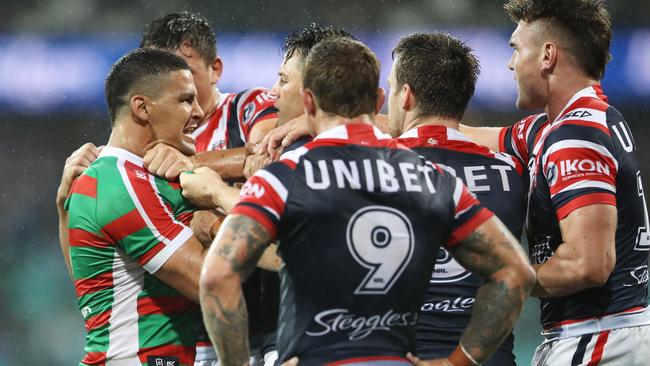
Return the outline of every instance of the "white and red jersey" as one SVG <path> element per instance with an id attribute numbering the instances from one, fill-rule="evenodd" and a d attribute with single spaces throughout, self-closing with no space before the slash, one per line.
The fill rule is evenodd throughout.
<path id="1" fill-rule="evenodd" d="M 240 200 L 231 213 L 246 215 L 258 222 L 279 239 L 278 250 L 285 264 L 280 274 L 282 281 L 278 341 L 281 363 L 296 355 L 304 365 L 321 365 L 333 362 L 391 361 L 395 364 L 408 364 L 404 354 L 415 351 L 415 330 L 419 310 L 440 245 L 450 248 L 458 245 L 493 214 L 481 206 L 459 179 L 404 147 L 369 124 L 348 124 L 327 130 L 305 145 L 282 156 L 281 160 L 258 171 L 242 188 Z"/>
<path id="2" fill-rule="evenodd" d="M 256 123 L 273 118 L 277 118 L 277 110 L 274 106 L 274 99 L 267 89 L 261 88 L 251 88 L 238 93 L 219 93 L 219 99 L 217 107 L 213 113 L 206 118 L 207 122 L 203 124 L 192 133 L 196 141 L 196 151 L 200 152 L 225 149 L 243 146 L 248 141 L 252 128 Z"/>
<path id="3" fill-rule="evenodd" d="M 609 104 L 599 85 L 582 89 L 572 97 L 555 121 L 549 122 L 547 116 L 543 114 L 528 117 L 512 126 L 502 129 L 500 145 L 502 150 L 517 156 L 529 164 L 530 184 L 526 226 L 533 263 L 545 263 L 563 241 L 558 223 L 576 209 L 593 204 L 604 204 L 617 206 L 618 222 L 616 234 L 616 265 L 606 284 L 601 287 L 587 289 L 565 297 L 541 299 L 543 327 L 549 328 L 567 321 L 605 315 L 647 305 L 648 257 L 650 242 L 648 219 L 635 144 L 630 129 L 621 114 Z"/>

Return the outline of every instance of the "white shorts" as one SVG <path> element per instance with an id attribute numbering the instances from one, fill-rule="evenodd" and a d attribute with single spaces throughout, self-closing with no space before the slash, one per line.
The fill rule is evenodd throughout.
<path id="1" fill-rule="evenodd" d="M 197 351 L 194 366 L 221 366 L 218 360 L 216 353 L 211 346 L 202 347 L 204 346 L 197 346 Z M 262 357 L 251 356 L 249 362 L 251 366 L 273 366 L 278 357 L 278 352 L 274 350 L 268 352 Z"/>
<path id="2" fill-rule="evenodd" d="M 543 335 L 548 339 L 537 347 L 532 363 L 533 366 L 577 366 L 581 365 L 590 366 L 600 365 L 633 366 L 650 366 L 650 313 L 648 309 L 634 314 L 618 314 L 567 326 L 553 332 L 548 332 Z M 598 331 L 586 333 L 589 329 Z"/>

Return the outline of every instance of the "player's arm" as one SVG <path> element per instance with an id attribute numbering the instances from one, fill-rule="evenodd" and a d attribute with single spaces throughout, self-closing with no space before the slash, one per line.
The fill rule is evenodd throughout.
<path id="1" fill-rule="evenodd" d="M 205 255 L 207 251 L 198 239 L 192 235 L 185 243 L 181 245 L 161 267 L 153 273 L 159 279 L 175 289 L 183 295 L 193 301 L 199 303 L 199 284 L 200 270 L 204 260 Z"/>
<path id="2" fill-rule="evenodd" d="M 503 128 L 501 127 L 474 127 L 462 124 L 460 124 L 459 128 L 460 132 L 470 138 L 474 142 L 480 145 L 486 146 L 493 151 L 501 151 L 500 146 L 500 135 Z"/>
<path id="3" fill-rule="evenodd" d="M 460 264 L 484 280 L 477 293 L 470 321 L 462 336 L 458 348 L 450 355 L 449 360 L 455 365 L 463 364 L 461 360 L 473 359 L 479 363 L 483 362 L 492 354 L 511 331 L 535 282 L 535 274 L 518 242 L 499 219 L 494 216 L 481 225 L 451 250 L 452 255 Z"/>
<path id="4" fill-rule="evenodd" d="M 96 160 L 101 150 L 91 143 L 86 143 L 70 155 L 66 160 L 56 197 L 56 204 L 58 216 L 59 232 L 59 242 L 69 276 L 73 278 L 69 252 L 68 212 L 65 210 L 64 206 L 74 180 L 82 174 L 84 170 Z"/>
<path id="5" fill-rule="evenodd" d="M 209 208 L 221 207 L 226 213 L 230 213 L 239 200 L 240 190 L 228 185 L 221 179 L 217 173 L 210 169 L 206 168 L 198 168 L 191 174 L 181 174 L 181 180 L 182 192 L 183 196 L 191 202 L 200 207 Z M 276 253 L 276 245 L 272 245 L 267 248 L 258 264 L 259 267 L 266 270 L 278 272 L 283 262 Z"/>
<path id="6" fill-rule="evenodd" d="M 144 163 L 145 167 L 150 173 L 168 180 L 172 181 L 177 179 L 181 172 L 190 170 L 200 167 L 207 167 L 212 169 L 218 173 L 222 178 L 227 180 L 244 178 L 243 170 L 247 155 L 251 154 L 251 146 L 231 149 L 202 152 L 192 156 L 187 156 L 176 149 L 164 143 L 155 143 L 146 152 L 144 158 Z"/>
<path id="7" fill-rule="evenodd" d="M 249 356 L 248 337 L 248 316 L 242 292 L 241 284 L 253 270 L 261 258 L 262 254 L 273 238 L 272 234 L 262 225 L 248 216 L 237 214 L 233 214 L 226 218 L 213 245 L 209 249 L 201 275 L 200 286 L 201 306 L 206 327 L 212 343 L 216 347 L 219 359 L 222 365 L 244 365 L 248 363 Z"/>
<path id="8" fill-rule="evenodd" d="M 560 228 L 564 242 L 558 247 L 553 256 L 541 265 L 535 265 L 537 276 L 537 282 L 531 295 L 538 297 L 552 297 L 565 296 L 578 292 L 587 288 L 603 286 L 607 281 L 616 263 L 615 236 L 617 224 L 617 210 L 615 206 L 604 204 L 595 204 L 576 209 L 560 221 Z"/>

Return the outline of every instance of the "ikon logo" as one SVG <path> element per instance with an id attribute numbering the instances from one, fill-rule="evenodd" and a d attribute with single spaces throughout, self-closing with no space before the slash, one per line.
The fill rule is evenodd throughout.
<path id="1" fill-rule="evenodd" d="M 250 184 L 252 183 L 247 183 L 242 187 L 241 191 L 241 195 L 246 196 L 256 196 L 254 197 L 259 198 L 264 195 L 265 191 L 264 187 L 263 187 L 256 183 Z"/>
<path id="2" fill-rule="evenodd" d="M 595 172 L 608 175 L 610 174 L 610 169 L 608 165 L 600 161 L 595 161 L 588 159 L 583 159 L 581 160 L 575 159 L 571 160 L 563 160 L 559 162 L 560 174 L 562 176 L 573 175 L 571 174 L 590 172 Z"/>

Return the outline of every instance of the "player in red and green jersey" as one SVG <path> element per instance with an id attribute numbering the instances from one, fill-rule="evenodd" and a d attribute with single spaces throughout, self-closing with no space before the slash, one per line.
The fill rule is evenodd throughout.
<path id="1" fill-rule="evenodd" d="M 205 250 L 188 226 L 193 208 L 184 202 L 178 186 L 151 175 L 144 170 L 143 158 L 145 147 L 153 141 L 160 140 L 191 154 L 194 149 L 193 140 L 182 133 L 194 128 L 203 117 L 203 113 L 195 98 L 196 90 L 189 67 L 182 59 L 166 51 L 140 49 L 127 54 L 114 65 L 106 81 L 106 93 L 113 126 L 110 140 L 97 159 L 74 184 L 66 204 L 69 215 L 69 257 L 80 309 L 85 320 L 87 333 L 85 352 L 81 365 L 104 365 L 119 361 L 119 365 L 193 365 L 195 356 L 196 326 L 200 318 L 198 305 L 198 278 Z"/>

